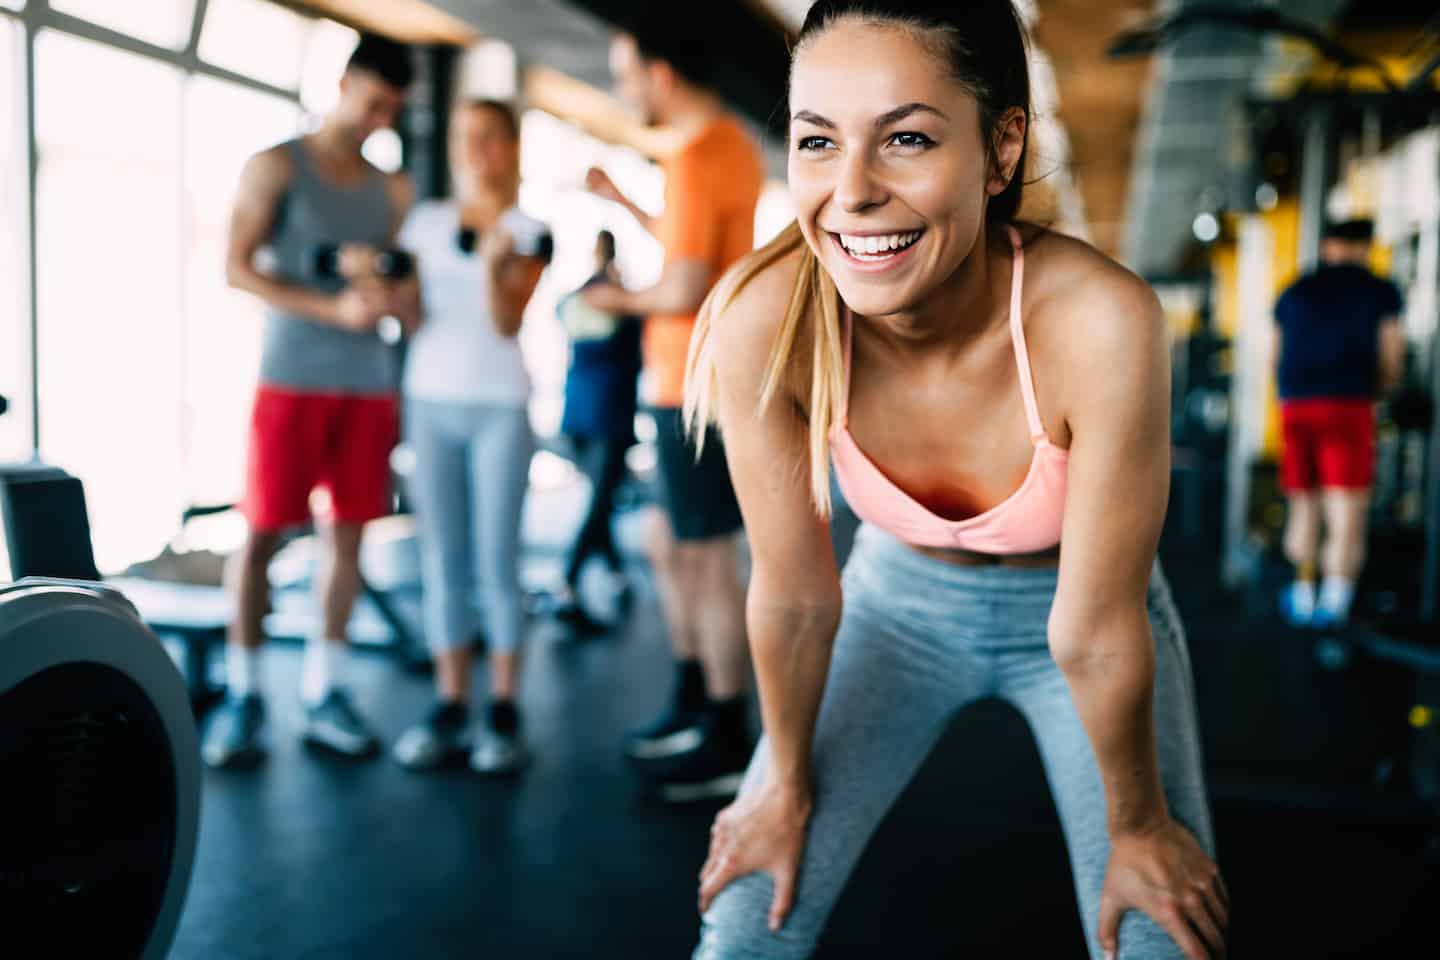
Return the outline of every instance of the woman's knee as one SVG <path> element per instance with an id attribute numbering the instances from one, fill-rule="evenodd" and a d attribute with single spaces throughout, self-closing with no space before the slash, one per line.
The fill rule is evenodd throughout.
<path id="1" fill-rule="evenodd" d="M 1132 909 L 1121 920 L 1118 936 L 1117 960 L 1184 960 L 1185 954 L 1170 936 L 1146 914 Z M 1102 955 L 1097 952 L 1091 951 L 1097 958 Z"/>
<path id="2" fill-rule="evenodd" d="M 691 960 L 799 960 L 812 954 L 819 931 L 811 929 L 794 911 L 779 931 L 770 931 L 767 921 L 773 887 L 769 875 L 753 874 L 734 882 L 721 893 L 702 918 L 700 939 Z"/>

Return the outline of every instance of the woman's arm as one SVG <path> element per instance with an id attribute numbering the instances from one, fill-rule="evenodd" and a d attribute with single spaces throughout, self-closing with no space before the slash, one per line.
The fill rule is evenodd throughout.
<path id="1" fill-rule="evenodd" d="M 777 789 L 809 798 L 809 752 L 814 723 L 829 664 L 831 642 L 839 620 L 841 601 L 839 579 L 827 521 L 816 514 L 809 490 L 808 426 L 789 394 L 778 394 L 765 411 L 757 409 L 763 374 L 769 358 L 773 333 L 788 301 L 791 281 L 781 264 L 757 277 L 710 326 L 715 345 L 718 419 L 751 550 L 752 568 L 747 598 L 747 628 L 753 655 L 764 727 L 770 742 L 770 777 Z"/>
<path id="2" fill-rule="evenodd" d="M 794 260 L 783 260 L 760 274 L 711 324 L 716 374 L 718 420 L 752 552 L 752 569 L 747 598 L 747 623 L 770 758 L 763 786 L 721 813 L 702 881 L 702 910 L 730 880 L 758 870 L 770 870 L 777 881 L 771 924 L 777 927 L 790 907 L 811 801 L 810 748 L 841 608 L 839 577 L 826 521 L 818 516 L 810 497 L 807 425 L 789 393 L 779 393 L 764 412 L 757 407 L 774 332 L 782 318 L 794 279 Z"/>
<path id="3" fill-rule="evenodd" d="M 1191 835 L 1170 820 L 1158 766 L 1153 705 L 1155 656 L 1146 603 L 1147 589 L 1167 502 L 1169 465 L 1169 357 L 1163 315 L 1154 295 L 1136 277 L 1109 270 L 1065 314 L 1072 337 L 1064 352 L 1074 372 L 1060 381 L 1076 385 L 1064 399 L 1071 437 L 1058 589 L 1049 622 L 1049 642 L 1093 746 L 1104 787 L 1112 849 L 1101 918 L 1101 944 L 1112 951 L 1120 914 L 1132 905 L 1152 916 L 1192 958 L 1223 952 L 1224 898 L 1218 872 Z M 1105 369 L 1105 377 L 1082 375 L 1082 370 Z"/>
<path id="4" fill-rule="evenodd" d="M 523 320 L 523 313 L 537 286 L 546 263 L 538 258 L 517 254 L 514 250 L 514 238 L 502 225 L 496 224 L 483 238 L 481 250 L 482 269 L 487 271 L 491 321 L 499 335 L 509 338 L 517 336 Z"/>
<path id="5" fill-rule="evenodd" d="M 1145 830 L 1168 816 L 1158 771 L 1151 705 L 1155 656 L 1146 607 L 1146 593 L 1168 497 L 1169 444 L 1168 423 L 1169 375 L 1165 333 L 1158 303 L 1141 287 L 1107 295 L 1091 290 L 1086 300 L 1100 308 L 1069 316 L 1084 333 L 1086 365 L 1106 370 L 1106 377 L 1086 377 L 1067 400 L 1071 439 L 1058 589 L 1049 624 L 1050 648 L 1067 681 L 1095 749 L 1105 787 L 1111 832 Z"/>

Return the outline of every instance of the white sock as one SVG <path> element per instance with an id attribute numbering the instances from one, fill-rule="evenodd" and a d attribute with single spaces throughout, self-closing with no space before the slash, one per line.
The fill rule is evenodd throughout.
<path id="1" fill-rule="evenodd" d="M 1316 603 L 1316 591 L 1314 582 L 1310 580 L 1295 580 L 1291 587 L 1290 601 L 1293 612 L 1297 617 L 1308 620 L 1313 614 Z"/>
<path id="2" fill-rule="evenodd" d="M 1355 590 L 1355 582 L 1351 579 L 1335 576 L 1326 576 L 1323 580 L 1319 598 L 1321 608 L 1338 620 L 1343 621 L 1348 618 Z"/>
<path id="3" fill-rule="evenodd" d="M 237 698 L 259 692 L 261 652 L 260 648 L 248 648 L 233 643 L 226 646 L 226 677 L 228 693 Z"/>
<path id="4" fill-rule="evenodd" d="M 301 690 L 302 700 L 309 705 L 316 704 L 325 699 L 331 691 L 342 683 L 347 659 L 348 649 L 345 642 L 312 638 L 306 643 L 302 667 Z"/>

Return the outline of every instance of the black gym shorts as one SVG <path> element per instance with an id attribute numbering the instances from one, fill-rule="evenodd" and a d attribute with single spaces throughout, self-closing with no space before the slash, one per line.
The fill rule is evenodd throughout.
<path id="1" fill-rule="evenodd" d="M 731 481 L 723 448 L 718 432 L 712 427 L 708 428 L 702 456 L 696 461 L 693 443 L 684 435 L 682 413 L 679 408 L 665 407 L 649 409 L 657 428 L 657 448 L 661 498 L 676 539 L 682 541 L 706 540 L 730 535 L 742 529 L 742 519 Z"/>

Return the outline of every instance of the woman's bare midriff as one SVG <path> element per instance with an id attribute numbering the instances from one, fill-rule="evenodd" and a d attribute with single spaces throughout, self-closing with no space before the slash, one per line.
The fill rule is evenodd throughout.
<path id="1" fill-rule="evenodd" d="M 996 555 L 955 549 L 930 547 L 908 544 L 909 548 L 930 557 L 958 566 L 999 566 L 1037 569 L 1054 567 L 1058 565 L 1060 550 L 1059 546 L 1036 553 L 1011 555 Z"/>

